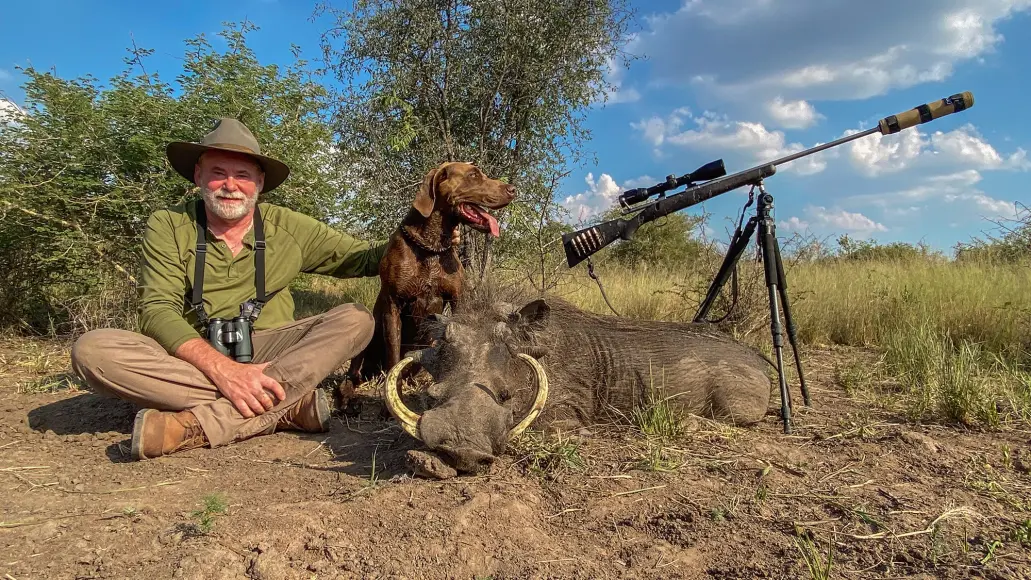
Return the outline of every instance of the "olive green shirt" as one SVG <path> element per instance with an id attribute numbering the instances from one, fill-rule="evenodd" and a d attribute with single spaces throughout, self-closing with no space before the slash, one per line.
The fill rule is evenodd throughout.
<path id="1" fill-rule="evenodd" d="M 386 242 L 374 244 L 359 241 L 308 216 L 276 205 L 259 203 L 266 241 L 265 260 L 266 295 L 277 292 L 264 307 L 254 326 L 256 330 L 275 328 L 293 321 L 294 303 L 288 285 L 301 272 L 323 274 L 340 278 L 378 275 L 378 263 L 386 249 Z M 203 336 L 195 327 L 197 316 L 190 308 L 195 268 L 197 232 L 195 219 L 198 202 L 188 203 L 155 212 L 149 216 L 144 233 L 140 293 L 141 332 L 155 340 L 172 355 L 187 340 Z M 255 297 L 254 233 L 252 228 L 244 237 L 242 250 L 234 257 L 226 244 L 207 231 L 207 255 L 205 261 L 203 304 L 208 317 L 232 318 L 240 314 L 240 305 Z"/>

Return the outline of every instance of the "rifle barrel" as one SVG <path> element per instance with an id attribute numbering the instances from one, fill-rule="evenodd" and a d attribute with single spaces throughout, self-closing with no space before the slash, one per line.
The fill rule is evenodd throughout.
<path id="1" fill-rule="evenodd" d="M 854 140 L 867 136 L 871 134 L 881 132 L 878 126 L 856 134 L 840 138 L 836 140 L 801 151 L 770 162 L 772 165 L 780 165 L 808 155 L 822 151 L 842 144 Z"/>

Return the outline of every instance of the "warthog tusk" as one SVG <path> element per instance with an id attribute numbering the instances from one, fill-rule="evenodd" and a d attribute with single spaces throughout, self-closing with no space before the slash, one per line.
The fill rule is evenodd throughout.
<path id="1" fill-rule="evenodd" d="M 520 435 L 539 415 L 542 411 L 547 399 L 549 390 L 548 381 L 546 374 L 542 366 L 536 359 L 529 355 L 524 353 L 520 353 L 516 355 L 523 360 L 534 369 L 537 381 L 537 394 L 529 413 L 522 421 L 509 431 L 508 438 L 511 439 Z"/>
<path id="2" fill-rule="evenodd" d="M 402 402 L 398 385 L 399 378 L 404 370 L 411 364 L 420 360 L 422 352 L 418 351 L 409 355 L 392 368 L 386 378 L 384 389 L 384 401 L 391 414 L 400 422 L 402 427 L 409 435 L 421 440 L 418 430 L 418 424 L 421 416 L 411 410 Z"/>
<path id="3" fill-rule="evenodd" d="M 421 359 L 421 352 L 416 352 L 403 359 L 391 369 L 386 378 L 384 386 L 384 401 L 391 414 L 400 422 L 403 429 L 410 435 L 420 440 L 418 425 L 421 416 L 408 408 L 401 399 L 398 386 L 398 382 L 402 372 L 411 364 Z M 536 397 L 527 416 L 508 433 L 509 440 L 518 436 L 540 415 L 547 400 L 549 390 L 548 381 L 545 371 L 538 361 L 529 355 L 521 353 L 517 356 L 531 366 L 535 372 L 537 383 L 537 390 Z"/>

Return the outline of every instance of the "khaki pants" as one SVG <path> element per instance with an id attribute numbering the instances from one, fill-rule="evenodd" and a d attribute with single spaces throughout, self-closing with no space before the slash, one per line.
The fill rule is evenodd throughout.
<path id="1" fill-rule="evenodd" d="M 374 320 L 369 311 L 361 304 L 345 304 L 319 315 L 300 320 L 276 329 L 258 331 L 253 334 L 254 363 L 270 362 L 263 372 L 280 382 L 288 396 L 271 410 L 252 418 L 244 418 L 229 400 L 223 397 L 206 375 L 189 363 L 170 355 L 154 340 L 138 333 L 115 329 L 100 329 L 87 332 L 76 341 L 71 354 L 73 369 L 95 392 L 128 400 L 141 407 L 172 411 L 191 410 L 199 421 L 212 448 L 273 431 L 279 419 L 304 396 L 313 391 L 324 378 L 367 346 L 373 336 Z"/>

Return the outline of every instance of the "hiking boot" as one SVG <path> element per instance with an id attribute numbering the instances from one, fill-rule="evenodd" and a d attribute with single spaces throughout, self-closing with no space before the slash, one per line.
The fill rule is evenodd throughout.
<path id="1" fill-rule="evenodd" d="M 178 412 L 164 412 L 154 409 L 143 409 L 137 413 L 134 423 L 131 448 L 132 457 L 137 460 L 153 458 L 177 452 L 206 446 L 209 442 L 200 424 L 192 412 L 187 410 Z"/>
<path id="2" fill-rule="evenodd" d="M 324 391 L 317 388 L 303 397 L 282 416 L 276 426 L 276 430 L 292 430 L 308 432 L 325 432 L 329 430 L 329 421 L 331 417 L 331 411 L 329 402 Z"/>

